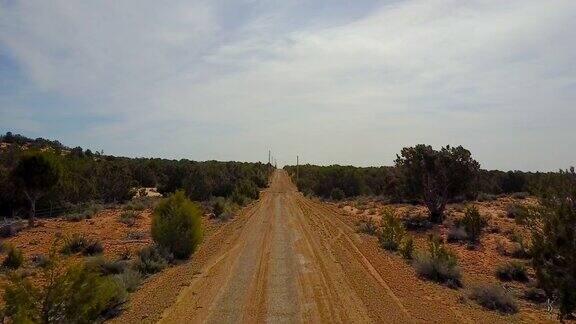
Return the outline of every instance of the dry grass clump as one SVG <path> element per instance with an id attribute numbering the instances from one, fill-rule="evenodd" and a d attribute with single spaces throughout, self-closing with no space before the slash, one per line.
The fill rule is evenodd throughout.
<path id="1" fill-rule="evenodd" d="M 526 266 L 522 263 L 518 261 L 512 261 L 506 263 L 499 266 L 496 271 L 496 275 L 500 280 L 505 281 L 512 281 L 527 282 L 529 278 L 527 273 Z"/>
<path id="2" fill-rule="evenodd" d="M 428 246 L 427 250 L 416 252 L 413 262 L 413 265 L 418 275 L 429 280 L 430 280 L 444 284 L 452 288 L 461 287 L 461 273 L 458 265 L 458 261 L 456 255 L 442 244 L 438 236 L 431 235 L 428 242 Z"/>
<path id="3" fill-rule="evenodd" d="M 512 295 L 499 285 L 491 284 L 484 284 L 473 287 L 469 297 L 483 307 L 490 310 L 495 310 L 505 314 L 513 314 L 518 311 L 518 307 Z"/>

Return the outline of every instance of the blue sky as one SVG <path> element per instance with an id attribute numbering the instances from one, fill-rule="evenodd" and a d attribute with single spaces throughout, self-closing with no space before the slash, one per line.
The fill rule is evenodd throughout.
<path id="1" fill-rule="evenodd" d="M 0 1 L 0 130 L 56 139 L 72 147 L 77 145 L 118 155 L 174 158 L 264 161 L 270 148 L 282 163 L 294 163 L 297 153 L 303 162 L 321 164 L 390 165 L 401 148 L 423 142 L 438 147 L 448 144 L 466 146 L 485 169 L 554 170 L 576 164 L 576 3 L 572 0 L 518 0 L 292 1 Z"/>

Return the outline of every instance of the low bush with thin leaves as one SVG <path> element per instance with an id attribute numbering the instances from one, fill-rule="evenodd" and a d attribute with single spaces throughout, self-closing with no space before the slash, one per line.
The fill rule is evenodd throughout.
<path id="1" fill-rule="evenodd" d="M 358 232 L 363 233 L 370 235 L 374 235 L 377 233 L 378 229 L 376 223 L 372 217 L 365 217 L 358 222 Z"/>
<path id="2" fill-rule="evenodd" d="M 382 213 L 382 217 L 381 228 L 378 234 L 378 239 L 381 247 L 387 250 L 394 251 L 398 250 L 399 245 L 406 234 L 406 231 L 403 225 L 401 220 L 395 216 L 394 210 L 390 208 L 385 208 Z"/>
<path id="3" fill-rule="evenodd" d="M 43 285 L 39 287 L 35 286 L 27 279 L 17 275 L 10 276 L 4 294 L 5 305 L 2 313 L 14 323 L 82 323 L 101 322 L 116 311 L 126 300 L 126 291 L 113 278 L 102 275 L 83 265 L 74 265 L 63 271 L 55 266 L 48 267 L 43 273 Z"/>
<path id="4" fill-rule="evenodd" d="M 477 207 L 472 205 L 466 208 L 464 212 L 464 217 L 460 220 L 458 225 L 464 229 L 467 235 L 467 239 L 472 242 L 478 242 L 480 236 L 483 229 L 487 223 L 485 219 L 481 215 Z"/>
<path id="5" fill-rule="evenodd" d="M 403 258 L 407 260 L 412 260 L 413 258 L 415 245 L 414 247 L 414 240 L 411 235 L 406 235 L 402 240 L 399 247 L 399 252 L 402 256 Z"/>
<path id="6" fill-rule="evenodd" d="M 442 244 L 439 237 L 435 235 L 430 235 L 428 243 L 428 248 L 423 251 L 419 251 L 414 255 L 413 265 L 418 275 L 429 280 L 445 284 L 450 287 L 456 288 L 461 286 L 461 275 L 456 255 Z"/>
<path id="7" fill-rule="evenodd" d="M 22 251 L 19 249 L 9 244 L 6 248 L 7 254 L 6 258 L 2 261 L 2 266 L 9 269 L 18 269 L 22 264 L 24 260 Z"/>
<path id="8" fill-rule="evenodd" d="M 136 269 L 144 276 L 156 273 L 162 270 L 167 267 L 172 258 L 170 254 L 160 247 L 158 246 L 149 246 L 142 249 L 138 252 L 138 257 L 134 264 Z"/>
<path id="9" fill-rule="evenodd" d="M 518 307 L 512 295 L 499 285 L 491 284 L 484 284 L 473 287 L 470 294 L 470 298 L 485 308 L 498 311 L 504 314 L 513 314 L 518 311 Z"/>
<path id="10" fill-rule="evenodd" d="M 507 281 L 516 281 L 525 282 L 529 280 L 526 268 L 526 266 L 522 263 L 518 261 L 512 261 L 506 263 L 499 266 L 496 271 L 496 275 L 500 280 Z"/>

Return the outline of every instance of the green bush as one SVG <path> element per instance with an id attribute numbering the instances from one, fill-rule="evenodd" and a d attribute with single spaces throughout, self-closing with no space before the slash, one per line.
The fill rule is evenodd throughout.
<path id="1" fill-rule="evenodd" d="M 28 280 L 19 276 L 10 276 L 4 295 L 5 304 L 4 313 L 15 323 L 87 323 L 104 320 L 106 313 L 122 304 L 125 300 L 126 294 L 120 285 L 110 277 L 103 276 L 82 265 L 75 265 L 61 273 L 53 269 L 44 273 L 44 279 L 48 284 L 38 289 Z"/>
<path id="2" fill-rule="evenodd" d="M 143 275 L 148 275 L 156 273 L 161 271 L 168 266 L 168 263 L 171 258 L 168 253 L 167 253 L 158 246 L 149 246 L 142 249 L 138 252 L 138 258 L 135 263 L 135 268 Z"/>
<path id="3" fill-rule="evenodd" d="M 402 240 L 400 245 L 399 247 L 399 251 L 403 258 L 408 260 L 412 260 L 413 259 L 414 249 L 414 240 L 411 235 L 406 235 Z"/>
<path id="4" fill-rule="evenodd" d="M 400 245 L 402 240 L 406 234 L 406 232 L 400 219 L 395 216 L 394 210 L 390 208 L 383 209 L 382 218 L 382 224 L 380 232 L 378 237 L 381 247 L 387 250 L 396 251 Z"/>
<path id="5" fill-rule="evenodd" d="M 526 207 L 520 204 L 511 204 L 507 206 L 507 216 L 510 218 L 515 219 L 523 217 L 526 213 Z"/>
<path id="6" fill-rule="evenodd" d="M 535 303 L 543 303 L 547 300 L 547 296 L 545 291 L 542 289 L 535 287 L 529 287 L 524 291 L 523 298 L 527 300 L 531 301 Z"/>
<path id="7" fill-rule="evenodd" d="M 513 262 L 508 262 L 499 266 L 496 271 L 496 275 L 500 280 L 507 281 L 517 281 L 524 282 L 528 281 L 528 277 L 526 268 L 524 264 L 520 262 L 516 261 L 511 261 Z"/>
<path id="8" fill-rule="evenodd" d="M 544 201 L 544 205 L 538 216 L 541 226 L 533 228 L 532 239 L 532 250 L 533 264 L 539 284 L 549 296 L 557 296 L 560 312 L 560 319 L 564 319 L 574 312 L 576 308 L 576 175 L 573 168 L 571 174 L 573 180 L 571 186 L 566 184 L 566 190 L 574 190 L 570 198 L 563 196 L 549 199 Z"/>
<path id="9" fill-rule="evenodd" d="M 137 217 L 138 217 L 138 213 L 130 210 L 128 211 L 122 212 L 119 217 L 119 221 L 123 223 L 129 227 L 131 227 L 134 225 L 135 225 Z"/>
<path id="10" fill-rule="evenodd" d="M 188 258 L 194 251 L 202 238 L 202 213 L 199 206 L 186 198 L 185 194 L 181 191 L 177 191 L 176 193 L 165 199 L 156 207 L 152 221 L 152 226 L 151 230 L 154 241 L 160 246 L 166 249 L 178 259 Z"/>
<path id="11" fill-rule="evenodd" d="M 468 240 L 472 242 L 476 242 L 479 240 L 481 233 L 483 229 L 486 225 L 486 221 L 480 214 L 478 208 L 472 205 L 466 208 L 464 217 L 460 220 L 459 224 L 465 231 L 467 235 Z"/>
<path id="12" fill-rule="evenodd" d="M 461 276 L 456 255 L 447 249 L 441 242 L 439 236 L 431 235 L 428 242 L 428 249 L 424 251 L 420 251 L 415 254 L 413 265 L 418 275 L 427 279 L 448 285 L 450 287 L 457 287 L 461 286 Z"/>
<path id="13" fill-rule="evenodd" d="M 23 261 L 23 255 L 21 250 L 13 246 L 9 245 L 6 247 L 7 253 L 7 255 L 2 264 L 3 267 L 11 269 L 16 269 L 20 267 L 22 265 Z"/>
<path id="14" fill-rule="evenodd" d="M 64 239 L 64 244 L 60 252 L 67 255 L 71 254 L 78 253 L 84 250 L 84 249 L 88 244 L 88 239 L 82 235 L 78 234 L 73 235 Z"/>
<path id="15" fill-rule="evenodd" d="M 88 240 L 85 247 L 83 248 L 82 252 L 85 256 L 86 255 L 90 256 L 103 253 L 104 249 L 103 245 L 102 244 L 99 240 Z"/>
<path id="16" fill-rule="evenodd" d="M 92 255 L 99 254 L 103 252 L 104 248 L 102 244 L 99 240 L 93 239 L 89 239 L 84 236 L 80 234 L 75 234 L 66 238 L 65 238 L 63 246 L 60 251 L 63 254 L 68 255 L 82 252 L 81 253 L 85 255 Z"/>
<path id="17" fill-rule="evenodd" d="M 345 198 L 345 194 L 343 190 L 339 188 L 334 188 L 331 190 L 330 197 L 331 199 L 336 200 L 341 200 Z"/>
<path id="18" fill-rule="evenodd" d="M 512 314 L 518 312 L 518 307 L 512 295 L 498 285 L 489 284 L 485 285 L 481 285 L 473 287 L 469 297 L 480 305 L 490 310 L 496 310 L 505 314 Z"/>
<path id="19" fill-rule="evenodd" d="M 211 201 L 214 217 L 215 217 L 222 221 L 226 221 L 230 219 L 234 214 L 234 210 L 238 207 L 232 201 L 226 198 L 222 197 L 216 197 Z"/>

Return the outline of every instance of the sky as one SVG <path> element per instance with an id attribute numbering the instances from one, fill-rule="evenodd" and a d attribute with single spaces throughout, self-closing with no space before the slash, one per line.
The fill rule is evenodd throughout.
<path id="1" fill-rule="evenodd" d="M 59 140 L 67 146 L 79 146 L 122 156 L 255 161 L 267 161 L 270 149 L 280 165 L 294 164 L 298 154 L 302 163 L 368 166 L 391 165 L 402 147 L 423 143 L 439 148 L 445 145 L 464 145 L 486 169 L 545 171 L 576 165 L 576 0 L 511 0 L 265 1 L 250 0 L 172 1 L 141 0 L 79 1 L 34 1 L 0 0 L 0 131 Z"/>

